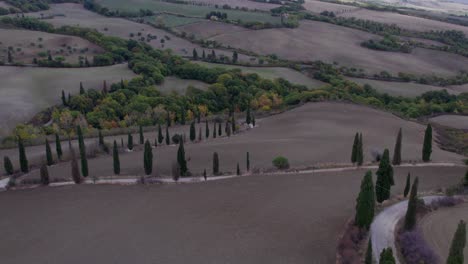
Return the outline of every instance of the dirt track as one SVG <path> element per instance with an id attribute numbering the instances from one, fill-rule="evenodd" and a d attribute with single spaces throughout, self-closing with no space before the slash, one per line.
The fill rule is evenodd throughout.
<path id="1" fill-rule="evenodd" d="M 300 175 L 254 176 L 196 184 L 137 186 L 70 186 L 7 192 L 0 193 L 0 207 L 4 213 L 0 220 L 0 251 L 3 263 L 13 264 L 20 263 L 115 263 L 188 263 L 253 263 L 334 263 L 337 240 L 347 220 L 354 212 L 355 200 L 364 171 L 349 171 L 338 173 L 319 173 Z M 402 192 L 407 171 L 420 177 L 421 189 L 425 190 L 453 184 L 459 181 L 464 168 L 428 168 L 396 169 L 394 194 Z"/>

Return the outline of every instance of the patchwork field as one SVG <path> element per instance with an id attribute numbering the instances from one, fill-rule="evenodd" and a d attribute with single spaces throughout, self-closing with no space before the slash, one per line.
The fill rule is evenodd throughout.
<path id="1" fill-rule="evenodd" d="M 326 2 L 321 1 L 317 0 L 305 0 L 305 2 L 302 7 L 306 8 L 306 10 L 316 13 L 320 13 L 324 11 L 334 12 L 336 14 L 340 14 L 342 13 L 354 11 L 359 9 L 360 8 L 348 5 L 344 5 Z"/>
<path id="2" fill-rule="evenodd" d="M 391 114 L 358 105 L 335 103 L 310 103 L 287 112 L 266 118 L 257 120 L 257 128 L 228 138 L 223 137 L 209 140 L 200 144 L 186 144 L 185 150 L 189 168 L 193 173 L 201 173 L 205 168 L 210 174 L 212 166 L 212 156 L 214 152 L 218 152 L 220 157 L 220 167 L 222 172 L 235 172 L 237 163 L 244 164 L 246 152 L 250 151 L 252 167 L 261 168 L 270 168 L 272 160 L 277 156 L 282 155 L 288 158 L 292 167 L 298 167 L 333 164 L 349 164 L 354 134 L 359 131 L 363 133 L 365 161 L 369 162 L 373 160 L 372 152 L 389 148 L 392 154 L 399 127 L 403 128 L 403 161 L 417 161 L 421 159 L 421 154 L 424 131 L 425 127 L 416 123 L 402 120 Z M 175 160 L 177 147 L 162 145 L 155 150 L 155 174 L 168 176 L 171 172 L 171 163 Z M 121 175 L 143 175 L 143 168 L 141 161 L 144 153 L 140 150 L 121 155 Z M 112 176 L 112 156 L 105 155 L 89 160 L 90 176 Z M 435 143 L 432 158 L 435 162 L 461 162 L 462 157 L 456 154 L 440 150 Z M 62 163 L 49 169 L 50 175 L 69 175 L 70 168 L 68 163 Z M 18 154 L 16 149 L 0 150 L 0 156 L 9 155 L 17 169 L 17 160 Z M 34 147 L 26 150 L 28 156 L 32 156 L 45 153 L 42 147 Z M 176 127 L 170 130 L 172 136 L 175 132 L 188 135 L 189 127 Z M 152 142 L 156 137 L 156 133 L 147 136 Z M 39 172 L 33 172 L 30 177 L 37 177 Z M 201 123 L 203 133 L 206 124 Z M 210 131 L 214 130 L 210 122 Z M 198 133 L 198 124 L 196 129 Z"/>
<path id="3" fill-rule="evenodd" d="M 397 82 L 374 80 L 369 79 L 355 78 L 347 77 L 347 79 L 362 85 L 368 84 L 378 91 L 382 93 L 386 93 L 390 95 L 397 96 L 412 97 L 416 97 L 426 92 L 440 90 L 446 90 L 452 94 L 459 94 L 463 92 L 468 92 L 468 90 L 462 86 L 451 86 L 445 87 L 426 85 L 416 83 L 406 82 Z"/>
<path id="4" fill-rule="evenodd" d="M 205 21 L 205 19 L 199 18 L 185 17 L 173 15 L 165 14 L 159 14 L 159 15 L 144 17 L 143 19 L 147 22 L 158 25 L 163 25 L 171 28 L 185 25 L 202 21 Z"/>
<path id="5" fill-rule="evenodd" d="M 31 64 L 34 58 L 41 59 L 47 59 L 48 53 L 49 51 L 53 57 L 62 56 L 66 62 L 76 64 L 79 62 L 79 57 L 88 57 L 92 62 L 92 57 L 97 54 L 103 52 L 103 49 L 96 45 L 84 39 L 72 36 L 69 36 L 32 31 L 22 30 L 0 29 L 0 47 L 1 53 L 0 60 L 6 62 L 8 59 L 8 51 L 10 48 L 14 64 L 15 63 L 19 62 L 27 64 Z"/>
<path id="6" fill-rule="evenodd" d="M 169 2 L 145 0 L 97 0 L 98 3 L 110 9 L 124 10 L 129 11 L 138 11 L 141 9 L 148 9 L 159 13 L 160 12 L 181 15 L 191 17 L 199 17 L 203 18 L 212 11 L 221 11 L 214 7 L 210 6 L 191 5 L 170 3 Z M 257 21 L 266 23 L 267 22 L 275 24 L 280 24 L 281 21 L 279 17 L 274 17 L 269 14 L 269 12 L 248 12 L 232 9 L 221 9 L 222 12 L 227 14 L 229 20 L 241 20 L 245 22 L 253 22 Z M 255 5 L 259 3 L 251 2 Z"/>
<path id="7" fill-rule="evenodd" d="M 264 78 L 270 79 L 283 78 L 287 80 L 292 83 L 304 85 L 310 88 L 317 88 L 326 84 L 320 81 L 309 77 L 299 72 L 289 68 L 279 67 L 248 67 L 231 65 L 210 63 L 197 61 L 196 63 L 206 66 L 213 67 L 217 67 L 231 69 L 240 69 L 244 73 L 255 73 Z"/>
<path id="8" fill-rule="evenodd" d="M 337 240 L 347 221 L 354 214 L 355 200 L 364 171 L 356 171 L 292 175 L 254 176 L 195 184 L 136 186 L 77 186 L 55 187 L 0 193 L 0 206 L 4 211 L 4 217 L 0 218 L 2 258 L 4 262 L 12 264 L 29 263 L 68 263 L 72 264 L 96 262 L 103 263 L 187 263 L 187 258 L 192 263 L 275 263 L 334 263 Z M 459 168 L 424 168 L 402 169 L 396 168 L 395 173 L 396 186 L 391 190 L 395 195 L 402 192 L 407 172 L 420 177 L 420 190 L 427 190 L 449 185 L 458 181 L 463 170 Z M 77 247 L 83 254 L 76 254 Z M 13 228 L 13 223 L 22 228 Z"/>
<path id="9" fill-rule="evenodd" d="M 443 260 L 447 259 L 451 243 L 459 222 L 461 220 L 468 221 L 468 204 L 464 203 L 453 208 L 442 208 L 425 216 L 422 220 L 420 224 L 426 240 L 429 244 L 441 258 Z M 466 256 L 468 256 L 468 247 L 465 246 L 464 252 L 465 258 L 465 264 L 466 262 Z"/>
<path id="10" fill-rule="evenodd" d="M 163 30 L 155 28 L 149 25 L 143 24 L 120 18 L 110 18 L 88 11 L 78 4 L 51 4 L 51 9 L 40 13 L 29 13 L 28 15 L 37 17 L 41 14 L 48 15 L 57 15 L 51 19 L 46 20 L 55 26 L 60 26 L 73 25 L 88 28 L 93 28 L 104 34 L 118 37 L 126 39 L 143 39 L 147 42 L 147 36 L 158 37 L 149 41 L 148 44 L 155 48 L 162 49 L 172 49 L 177 54 L 184 56 L 192 56 L 192 51 L 195 47 L 200 53 L 203 48 L 184 39 L 178 37 Z M 217 55 L 224 55 L 232 58 L 232 52 L 221 50 L 215 50 Z M 239 61 L 252 62 L 251 57 L 239 54 Z M 164 38 L 164 44 L 160 41 Z M 207 52 L 212 50 L 207 50 Z"/>
<path id="11" fill-rule="evenodd" d="M 416 74 L 430 74 L 451 75 L 468 68 L 468 58 L 453 54 L 432 50 L 416 48 L 411 54 L 378 51 L 361 47 L 359 43 L 377 36 L 361 31 L 325 23 L 312 21 L 304 21 L 297 29 L 270 29 L 255 31 L 246 31 L 223 34 L 210 39 L 237 48 L 253 51 L 261 55 L 276 54 L 281 58 L 298 61 L 307 61 L 320 60 L 331 63 L 336 62 L 343 66 L 362 68 L 371 73 L 378 73 L 385 70 L 392 73 L 404 72 Z"/>
<path id="12" fill-rule="evenodd" d="M 441 115 L 430 119 L 430 121 L 444 126 L 451 127 L 459 129 L 463 129 L 468 130 L 468 116 L 452 115 Z"/>
<path id="13" fill-rule="evenodd" d="M 355 17 L 361 19 L 370 20 L 383 23 L 390 24 L 395 24 L 400 27 L 412 30 L 420 31 L 443 30 L 458 30 L 463 32 L 468 36 L 468 27 L 427 19 L 411 16 L 403 15 L 396 13 L 375 11 L 367 9 L 362 9 L 354 12 L 346 13 L 341 14 L 340 16 L 345 17 Z"/>
<path id="14" fill-rule="evenodd" d="M 0 115 L 0 135 L 4 135 L 10 131 L 17 123 L 28 121 L 33 115 L 46 108 L 60 102 L 61 91 L 63 90 L 67 93 L 77 93 L 79 89 L 79 82 L 82 81 L 85 88 L 100 88 L 104 79 L 109 83 L 120 81 L 122 79 L 129 79 L 135 75 L 129 70 L 126 64 L 93 68 L 75 68 L 71 69 L 24 67 L 14 67 L 4 66 L 0 67 L 0 78 L 2 81 L 0 84 L 0 109 L 8 109 L 8 111 L 2 111 Z"/>

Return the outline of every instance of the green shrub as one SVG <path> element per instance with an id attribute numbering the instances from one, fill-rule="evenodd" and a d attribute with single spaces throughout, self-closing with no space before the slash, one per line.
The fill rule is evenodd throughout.
<path id="1" fill-rule="evenodd" d="M 272 162 L 275 167 L 279 169 L 288 169 L 289 167 L 289 163 L 288 159 L 282 156 L 279 156 L 274 159 L 273 160 Z"/>

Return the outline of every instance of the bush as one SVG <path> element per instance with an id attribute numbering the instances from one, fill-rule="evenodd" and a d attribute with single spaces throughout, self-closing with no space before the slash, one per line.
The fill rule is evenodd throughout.
<path id="1" fill-rule="evenodd" d="M 281 156 L 277 156 L 272 162 L 275 167 L 279 169 L 288 169 L 289 167 L 289 162 L 287 158 Z"/>
<path id="2" fill-rule="evenodd" d="M 429 264 L 433 264 L 440 263 L 437 256 L 426 242 L 418 229 L 413 231 L 404 232 L 398 237 L 400 244 L 401 248 L 401 252 L 404 257 L 407 264 L 418 264 L 422 263 Z"/>

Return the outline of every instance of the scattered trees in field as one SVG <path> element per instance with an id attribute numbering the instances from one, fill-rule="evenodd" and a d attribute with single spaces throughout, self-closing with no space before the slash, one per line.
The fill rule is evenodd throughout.
<path id="1" fill-rule="evenodd" d="M 376 173 L 377 175 L 376 188 L 375 186 L 376 194 L 376 198 L 379 203 L 381 203 L 386 200 L 390 198 L 391 186 L 394 185 L 393 174 L 393 169 L 390 163 L 389 156 L 389 150 L 385 149 L 379 165 L 379 168 Z"/>
<path id="2" fill-rule="evenodd" d="M 151 144 L 148 139 L 145 143 L 144 148 L 144 164 L 145 174 L 147 175 L 151 175 L 153 170 L 153 156 Z"/>
<path id="3" fill-rule="evenodd" d="M 272 162 L 274 166 L 278 169 L 282 170 L 284 169 L 288 169 L 290 165 L 288 159 L 282 156 L 277 156 L 279 157 L 274 158 Z"/>
<path id="4" fill-rule="evenodd" d="M 394 153 L 392 163 L 394 165 L 399 165 L 401 164 L 401 160 L 402 142 L 402 130 L 401 127 L 398 133 L 394 150 Z"/>
<path id="5" fill-rule="evenodd" d="M 422 160 L 425 162 L 429 162 L 431 158 L 432 148 L 432 126 L 429 124 L 428 124 L 425 131 L 423 146 L 422 155 Z"/>
<path id="6" fill-rule="evenodd" d="M 119 152 L 117 144 L 117 143 L 114 139 L 113 152 L 113 168 L 115 176 L 120 174 L 120 165 Z"/>
<path id="7" fill-rule="evenodd" d="M 447 259 L 447 264 L 463 264 L 464 262 L 464 249 L 466 245 L 466 222 L 462 220 L 461 220 L 458 225 L 450 246 L 449 255 Z"/>
<path id="8" fill-rule="evenodd" d="M 375 193 L 374 186 L 372 178 L 372 172 L 368 171 L 365 175 L 361 183 L 360 192 L 357 199 L 355 221 L 356 225 L 361 228 L 369 229 L 374 217 L 375 201 Z"/>
<path id="9" fill-rule="evenodd" d="M 416 177 L 411 188 L 410 198 L 409 196 L 407 211 L 405 216 L 404 225 L 404 229 L 407 230 L 413 230 L 416 225 L 416 218 L 417 210 L 418 198 L 417 194 L 418 188 L 418 181 L 419 183 L 418 177 Z"/>
<path id="10" fill-rule="evenodd" d="M 9 157 L 8 156 L 4 156 L 4 165 L 5 173 L 8 175 L 12 175 L 14 172 L 13 165 Z"/>

